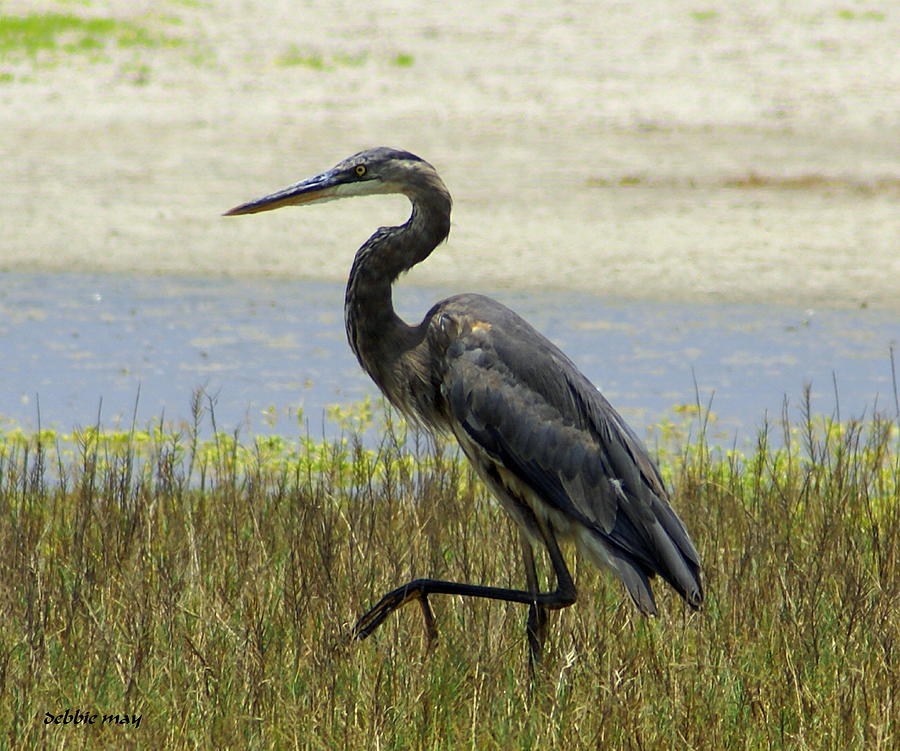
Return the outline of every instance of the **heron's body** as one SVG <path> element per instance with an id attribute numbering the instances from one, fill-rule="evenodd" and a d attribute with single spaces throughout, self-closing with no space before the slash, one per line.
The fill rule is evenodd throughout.
<path id="1" fill-rule="evenodd" d="M 611 570 L 623 582 L 638 608 L 646 614 L 657 612 L 648 579 L 659 573 L 695 608 L 702 602 L 699 557 L 682 523 L 670 506 L 660 474 L 640 441 L 601 394 L 557 347 L 511 310 L 489 298 L 472 294 L 456 295 L 436 304 L 418 325 L 408 325 L 395 314 L 390 289 L 397 276 L 426 258 L 449 233 L 450 195 L 430 164 L 403 151 L 375 149 L 352 156 L 328 172 L 232 210 L 229 214 L 250 213 L 280 206 L 352 195 L 393 192 L 406 193 L 414 209 L 405 225 L 379 229 L 357 252 L 346 288 L 345 317 L 348 339 L 360 363 L 395 406 L 433 430 L 452 433 L 479 474 L 522 530 L 528 592 L 419 579 L 386 595 L 357 625 L 357 634 L 367 636 L 395 609 L 411 599 L 419 599 L 431 629 L 427 594 L 450 593 L 516 601 L 530 604 L 529 633 L 533 657 L 540 653 L 547 608 L 561 608 L 575 601 L 576 591 L 556 540 L 569 539 L 592 561 Z M 540 594 L 530 546 L 545 545 L 557 576 L 557 591 Z"/>

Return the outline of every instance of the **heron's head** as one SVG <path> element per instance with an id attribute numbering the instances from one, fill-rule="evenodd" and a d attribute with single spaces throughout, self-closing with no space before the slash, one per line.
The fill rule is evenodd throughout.
<path id="1" fill-rule="evenodd" d="M 446 188 L 433 167 L 427 162 L 409 152 L 383 147 L 379 147 L 358 153 L 340 162 L 327 171 L 255 200 L 240 205 L 226 212 L 225 216 L 255 213 L 291 205 L 299 205 L 315 203 L 347 197 L 394 193 L 403 193 L 412 199 L 421 194 L 436 190 L 448 196 Z"/>

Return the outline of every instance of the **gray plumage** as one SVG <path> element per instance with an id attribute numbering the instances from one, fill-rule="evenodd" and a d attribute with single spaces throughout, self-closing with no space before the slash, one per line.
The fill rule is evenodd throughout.
<path id="1" fill-rule="evenodd" d="M 575 589 L 556 539 L 572 540 L 582 553 L 620 578 L 641 613 L 655 614 L 656 607 L 649 579 L 658 574 L 678 591 L 692 608 L 703 603 L 699 556 L 682 522 L 671 508 L 661 476 L 638 437 L 575 365 L 553 344 L 512 311 L 490 298 L 473 294 L 456 295 L 436 304 L 418 325 L 409 326 L 394 313 L 390 288 L 397 276 L 425 259 L 449 233 L 451 198 L 432 165 L 407 152 L 380 148 L 358 153 L 320 175 L 229 211 L 229 216 L 361 194 L 403 193 L 411 200 L 412 214 L 404 225 L 378 229 L 357 252 L 348 280 L 345 302 L 345 322 L 349 342 L 360 363 L 391 402 L 410 417 L 437 431 L 452 433 L 479 474 L 521 528 L 528 591 L 419 579 L 393 591 L 358 621 L 356 634 L 366 637 L 394 610 L 412 599 L 420 601 L 429 633 L 433 635 L 433 620 L 427 598 L 430 593 L 460 594 L 529 603 L 528 633 L 532 659 L 538 659 L 545 634 L 546 610 L 563 607 L 575 601 Z M 538 592 L 531 545 L 545 545 L 557 576 L 556 592 Z"/>

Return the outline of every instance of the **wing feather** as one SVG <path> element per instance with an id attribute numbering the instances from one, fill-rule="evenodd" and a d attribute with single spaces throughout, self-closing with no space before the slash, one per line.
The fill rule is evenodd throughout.
<path id="1" fill-rule="evenodd" d="M 656 572 L 672 584 L 695 608 L 702 600 L 699 556 L 684 527 L 669 504 L 663 480 L 639 438 L 574 364 L 555 346 L 514 313 L 490 299 L 469 295 L 446 300 L 443 312 L 458 322 L 452 330 L 453 346 L 443 346 L 446 357 L 440 388 L 446 399 L 448 418 L 455 433 L 462 434 L 485 455 L 513 474 L 554 511 L 585 530 L 603 549 L 605 562 L 616 569 L 638 606 L 646 612 L 656 612 L 647 579 Z"/>

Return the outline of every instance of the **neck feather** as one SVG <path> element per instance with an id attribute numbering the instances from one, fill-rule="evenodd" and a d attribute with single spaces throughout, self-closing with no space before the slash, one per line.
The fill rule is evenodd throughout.
<path id="1" fill-rule="evenodd" d="M 395 312 L 392 301 L 391 286 L 399 275 L 427 258 L 438 244 L 448 236 L 450 223 L 450 198 L 445 189 L 410 195 L 413 210 L 408 221 L 401 226 L 379 228 L 357 252 L 349 277 L 345 297 L 345 322 L 349 343 L 361 365 L 393 403 L 402 406 L 403 396 L 400 387 L 400 375 L 404 369 L 404 361 L 424 338 L 419 326 L 409 326 Z"/>

